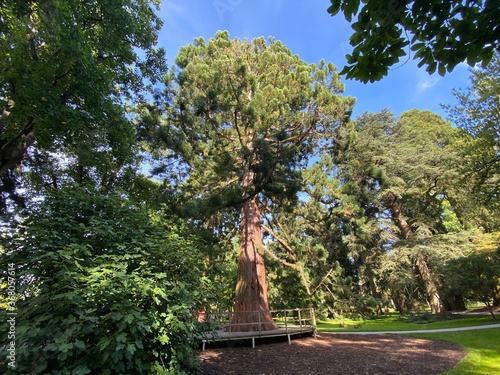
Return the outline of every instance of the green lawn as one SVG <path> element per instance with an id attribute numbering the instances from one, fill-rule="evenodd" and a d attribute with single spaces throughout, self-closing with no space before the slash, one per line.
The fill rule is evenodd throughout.
<path id="1" fill-rule="evenodd" d="M 473 331 L 439 333 L 417 334 L 411 336 L 416 336 L 431 339 L 438 339 L 455 342 L 461 345 L 469 354 L 453 369 L 444 373 L 447 375 L 487 375 L 500 374 L 500 327 L 493 329 L 488 329 Z"/>
<path id="2" fill-rule="evenodd" d="M 393 331 L 422 330 L 422 333 L 408 335 L 425 338 L 445 340 L 458 343 L 469 353 L 455 368 L 445 373 L 447 375 L 485 375 L 500 374 L 500 328 L 440 333 L 425 333 L 425 330 L 445 328 L 453 328 L 500 323 L 499 320 L 492 320 L 491 316 L 474 316 L 445 320 L 438 320 L 426 323 L 421 320 L 416 322 L 409 322 L 395 314 L 381 318 L 360 320 L 352 320 L 348 319 L 323 321 L 318 324 L 318 330 L 334 332 L 369 331 Z"/>
<path id="3" fill-rule="evenodd" d="M 319 331 L 343 332 L 348 331 L 396 331 L 419 330 L 423 331 L 432 329 L 453 328 L 500 323 L 500 321 L 492 320 L 491 316 L 487 315 L 483 315 L 463 317 L 458 317 L 451 319 L 447 319 L 431 321 L 420 319 L 410 322 L 406 318 L 396 314 L 391 314 L 380 318 L 356 320 L 351 319 L 331 320 L 321 321 L 317 323 Z"/>

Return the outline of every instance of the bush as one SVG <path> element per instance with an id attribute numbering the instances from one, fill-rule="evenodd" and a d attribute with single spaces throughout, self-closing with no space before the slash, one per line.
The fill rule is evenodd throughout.
<path id="1" fill-rule="evenodd" d="M 18 295 L 16 320 L 17 374 L 190 374 L 198 372 L 199 364 L 194 348 L 197 324 L 192 313 L 201 300 L 201 289 L 204 282 L 198 269 L 198 239 L 183 235 L 182 225 L 173 221 L 166 223 L 143 209 L 132 205 L 120 196 L 105 196 L 80 190 L 59 192 L 49 198 L 13 233 L 5 252 L 1 256 L 2 270 L 7 270 L 7 264 L 15 265 L 16 285 Z M 5 315 L 0 321 L 6 322 Z"/>

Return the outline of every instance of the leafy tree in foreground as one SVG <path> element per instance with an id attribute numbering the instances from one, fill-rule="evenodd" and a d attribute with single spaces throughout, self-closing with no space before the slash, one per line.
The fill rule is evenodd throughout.
<path id="1" fill-rule="evenodd" d="M 278 41 L 259 38 L 250 41 L 230 40 L 227 32 L 219 32 L 207 43 L 201 39 L 181 49 L 176 60 L 179 71 L 173 80 L 176 84 L 170 105 L 167 109 L 170 122 L 171 142 L 169 146 L 181 155 L 186 165 L 187 177 L 182 187 L 195 200 L 203 202 L 199 208 L 208 216 L 217 211 L 236 207 L 241 210 L 239 254 L 234 323 L 254 323 L 259 321 L 258 314 L 243 314 L 244 311 L 269 311 L 265 270 L 262 254 L 266 251 L 262 238 L 262 200 L 269 201 L 268 206 L 293 204 L 302 182 L 299 170 L 318 149 L 331 143 L 331 131 L 346 119 L 346 113 L 352 108 L 353 100 L 339 95 L 343 88 L 332 63 L 307 64 Z M 270 316 L 262 314 L 264 329 L 276 327 Z M 239 329 L 258 330 L 259 326 L 250 324 Z"/>
<path id="2" fill-rule="evenodd" d="M 159 4 L 159 0 L 100 0 L 94 1 L 66 0 L 27 1 L 7 0 L 0 3 L 0 128 L 0 209 L 5 209 L 7 197 L 22 205 L 22 199 L 16 191 L 21 165 L 39 173 L 44 166 L 45 184 L 58 185 L 60 176 L 51 172 L 51 165 L 61 163 L 61 159 L 67 159 L 73 167 L 68 170 L 75 181 L 84 180 L 89 166 L 100 172 L 104 185 L 115 178 L 114 168 L 130 161 L 134 131 L 126 117 L 124 99 L 140 100 L 149 82 L 153 83 L 160 78 L 165 65 L 162 51 L 154 48 L 161 23 L 153 8 Z"/>
<path id="3" fill-rule="evenodd" d="M 425 65 L 428 72 L 432 74 L 437 70 L 440 75 L 450 72 L 460 63 L 466 61 L 471 67 L 480 62 L 485 66 L 491 59 L 495 50 L 500 49 L 500 5 L 498 0 L 473 0 L 469 1 L 455 0 L 444 1 L 438 0 L 330 0 L 331 4 L 327 11 L 334 17 L 341 11 L 348 22 L 352 22 L 355 15 L 357 19 L 352 24 L 353 33 L 349 42 L 354 48 L 352 55 L 347 55 L 347 65 L 340 73 L 366 83 L 377 81 L 387 74 L 390 67 L 399 62 L 400 58 L 414 51 L 414 58 L 419 60 L 419 67 Z"/>
<path id="4" fill-rule="evenodd" d="M 114 194 L 106 196 L 80 189 L 58 191 L 52 196 L 47 196 L 44 201 L 3 243 L 5 250 L 0 256 L 2 273 L 6 272 L 8 263 L 15 267 L 16 291 L 20 298 L 16 304 L 16 320 L 17 374 L 191 374 L 196 372 L 199 364 L 193 351 L 193 342 L 197 324 L 194 320 L 193 309 L 202 303 L 204 281 L 201 276 L 198 252 L 203 245 L 197 238 L 190 238 L 182 224 L 174 220 L 166 221 Z M 7 319 L 4 310 L 1 320 L 1 331 L 5 332 Z"/>

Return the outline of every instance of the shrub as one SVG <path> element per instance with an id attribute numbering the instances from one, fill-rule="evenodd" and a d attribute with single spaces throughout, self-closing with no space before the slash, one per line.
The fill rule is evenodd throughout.
<path id="1" fill-rule="evenodd" d="M 6 264 L 15 265 L 17 294 L 20 298 L 16 305 L 17 374 L 190 374 L 198 372 L 199 364 L 193 349 L 197 324 L 191 311 L 199 304 L 204 281 L 198 269 L 199 245 L 197 238 L 187 236 L 180 223 L 171 220 L 167 222 L 119 196 L 106 196 L 86 191 L 66 190 L 46 199 L 13 233 L 1 256 L 2 270 L 7 270 Z"/>

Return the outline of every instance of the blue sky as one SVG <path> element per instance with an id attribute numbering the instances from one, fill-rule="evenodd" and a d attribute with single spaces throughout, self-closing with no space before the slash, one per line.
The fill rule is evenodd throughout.
<path id="1" fill-rule="evenodd" d="M 227 30 L 232 38 L 248 38 L 272 36 L 281 41 L 295 54 L 310 63 L 316 63 L 323 58 L 334 63 L 340 71 L 345 64 L 345 54 L 350 52 L 349 38 L 353 31 L 340 13 L 333 18 L 325 11 L 330 4 L 330 0 L 312 0 L 308 1 L 286 0 L 170 0 L 162 2 L 161 13 L 164 23 L 159 42 L 167 51 L 168 64 L 173 64 L 179 48 L 193 42 L 194 38 L 201 36 L 207 40 L 215 35 L 217 30 Z M 446 117 L 445 111 L 441 109 L 440 104 L 453 104 L 457 102 L 452 94 L 452 88 L 465 88 L 469 86 L 469 73 L 467 65 L 461 64 L 451 73 L 443 77 L 426 73 L 424 68 L 418 68 L 416 62 L 403 57 L 401 63 L 379 82 L 364 84 L 357 81 L 341 79 L 346 86 L 344 94 L 357 98 L 354 113 L 355 117 L 367 111 L 376 112 L 386 107 L 390 108 L 396 116 L 407 110 L 415 108 L 427 109 Z"/>

